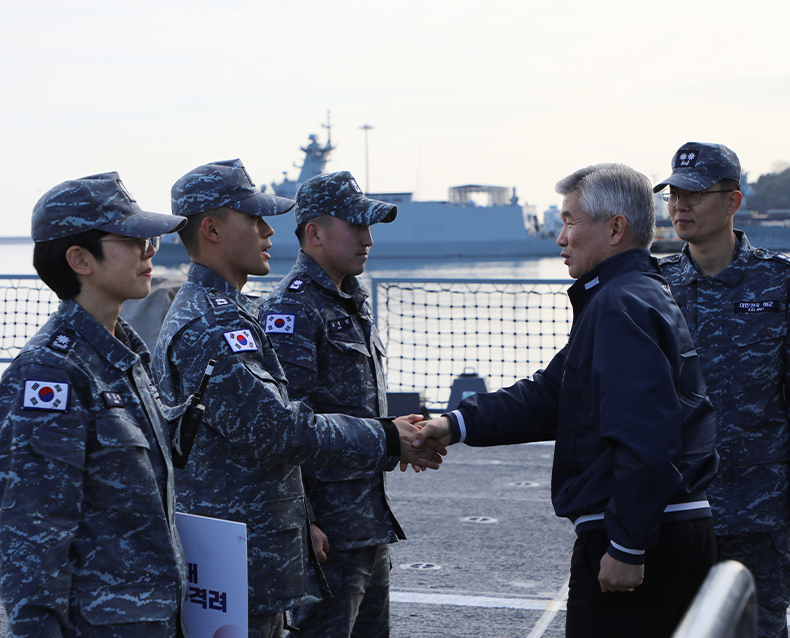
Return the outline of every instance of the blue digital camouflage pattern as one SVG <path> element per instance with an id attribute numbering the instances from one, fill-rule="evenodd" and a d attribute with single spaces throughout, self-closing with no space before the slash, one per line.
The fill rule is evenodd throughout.
<path id="1" fill-rule="evenodd" d="M 654 192 L 659 192 L 669 185 L 691 191 L 702 191 L 725 179 L 740 181 L 741 175 L 741 169 L 738 157 L 732 150 L 721 144 L 689 142 L 679 148 L 673 157 L 672 162 L 673 174 L 652 188 Z"/>
<path id="2" fill-rule="evenodd" d="M 228 207 L 247 214 L 259 217 L 283 214 L 291 209 L 294 204 L 292 200 L 263 193 L 253 182 L 239 158 L 214 162 L 196 167 L 176 181 L 171 190 L 171 207 L 173 215 L 187 216 L 222 207 Z"/>
<path id="3" fill-rule="evenodd" d="M 141 238 L 158 236 L 178 230 L 186 224 L 186 218 L 143 211 L 122 183 L 117 172 L 110 172 L 62 182 L 45 193 L 35 205 L 32 217 L 32 239 L 36 242 L 47 241 L 76 234 L 90 230 L 97 229 L 130 237 Z"/>
<path id="4" fill-rule="evenodd" d="M 696 268 L 685 245 L 682 253 L 663 258 L 659 264 L 685 317 L 694 340 L 717 419 L 717 448 L 721 458 L 718 475 L 708 489 L 718 534 L 743 534 L 787 528 L 790 523 L 790 435 L 788 423 L 786 392 L 790 351 L 790 335 L 788 331 L 788 301 L 790 297 L 790 260 L 785 256 L 752 247 L 741 231 L 735 231 L 740 245 L 731 264 L 714 277 L 704 277 Z"/>
<path id="5" fill-rule="evenodd" d="M 174 519 L 175 495 L 167 425 L 146 369 L 150 357 L 141 339 L 122 319 L 117 322 L 115 338 L 73 301 L 64 301 L 42 329 L 32 338 L 5 372 L 0 383 L 0 592 L 8 617 L 9 636 L 60 636 L 175 637 L 186 587 L 185 566 Z"/>
<path id="6" fill-rule="evenodd" d="M 385 365 L 385 350 L 377 332 L 368 293 L 357 277 L 348 276 L 344 278 L 341 292 L 321 267 L 301 251 L 296 264 L 260 306 L 260 322 L 271 339 L 288 380 L 289 396 L 307 403 L 317 414 L 338 412 L 361 417 L 378 417 L 387 415 Z M 344 550 L 394 542 L 405 537 L 393 514 L 386 494 L 384 475 L 380 472 L 319 468 L 302 465 L 303 477 L 318 527 L 327 535 L 332 549 Z M 284 316 L 293 316 L 294 330 L 277 329 L 277 319 Z"/>
<path id="7" fill-rule="evenodd" d="M 790 296 L 790 258 L 751 245 L 742 231 L 734 231 L 739 244 L 731 265 L 713 277 L 705 277 L 696 269 L 686 245 L 681 253 L 660 259 L 660 266 L 686 319 L 696 345 L 710 397 L 717 411 L 717 448 L 721 457 L 718 475 L 707 489 L 719 542 L 719 560 L 731 559 L 744 563 L 756 577 L 760 637 L 787 636 L 786 610 L 790 601 L 790 549 L 787 545 L 790 522 L 790 443 L 786 399 L 790 345 L 788 315 Z"/>
<path id="8" fill-rule="evenodd" d="M 249 614 L 256 615 L 271 613 L 316 600 L 319 594 L 308 562 L 309 542 L 300 464 L 310 461 L 320 465 L 382 471 L 394 468 L 400 457 L 387 455 L 385 433 L 379 422 L 338 415 L 315 415 L 304 403 L 288 401 L 285 376 L 272 347 L 257 320 L 253 303 L 217 274 L 203 266 L 191 264 L 187 280 L 178 293 L 163 324 L 154 355 L 153 370 L 165 402 L 179 403 L 196 389 L 209 359 L 217 358 L 212 379 L 202 401 L 207 410 L 186 469 L 176 476 L 180 510 L 191 513 L 247 523 L 248 535 L 249 581 Z"/>
<path id="9" fill-rule="evenodd" d="M 394 221 L 397 215 L 397 205 L 365 197 L 351 173 L 346 170 L 332 173 L 315 176 L 304 182 L 297 192 L 294 213 L 297 225 L 319 216 L 330 215 L 354 224 L 371 225 L 381 222 L 388 223 Z"/>

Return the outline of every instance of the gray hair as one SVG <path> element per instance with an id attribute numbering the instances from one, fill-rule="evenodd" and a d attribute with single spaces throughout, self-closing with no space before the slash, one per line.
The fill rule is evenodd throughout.
<path id="1" fill-rule="evenodd" d="M 635 243 L 641 247 L 649 248 L 655 235 L 655 208 L 650 180 L 643 174 L 624 164 L 612 163 L 601 163 L 578 170 L 557 182 L 555 188 L 556 192 L 564 196 L 573 193 L 578 193 L 580 206 L 594 224 L 602 223 L 618 214 L 623 214 L 627 221 L 627 226 Z"/>

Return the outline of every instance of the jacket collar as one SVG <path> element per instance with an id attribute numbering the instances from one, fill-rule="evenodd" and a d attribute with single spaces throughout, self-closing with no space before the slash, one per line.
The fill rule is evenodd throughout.
<path id="1" fill-rule="evenodd" d="M 79 335 L 81 339 L 90 344 L 97 354 L 106 360 L 108 364 L 121 370 L 128 370 L 141 358 L 150 362 L 150 355 L 143 341 L 123 319 L 119 318 L 116 327 L 117 337 L 111 334 L 79 305 L 73 300 L 63 300 L 60 304 L 57 314 L 60 325 L 69 329 Z"/>
<path id="2" fill-rule="evenodd" d="M 187 275 L 188 281 L 193 282 L 202 287 L 214 290 L 225 296 L 249 313 L 255 315 L 255 310 L 253 306 L 253 302 L 222 277 L 209 268 L 199 264 L 191 263 Z"/>
<path id="3" fill-rule="evenodd" d="M 659 274 L 657 262 L 650 254 L 649 250 L 639 248 L 629 250 L 606 259 L 585 274 L 581 275 L 569 289 L 568 294 L 575 309 L 579 302 L 585 303 L 598 292 L 601 286 L 623 271 L 639 271 Z"/>
<path id="4" fill-rule="evenodd" d="M 711 278 L 720 281 L 730 287 L 736 286 L 744 275 L 748 264 L 748 260 L 753 248 L 742 230 L 733 230 L 736 237 L 736 248 L 731 262 L 727 267 Z M 680 270 L 680 281 L 682 285 L 689 285 L 694 281 L 704 277 L 690 253 L 688 242 L 681 251 L 681 258 L 679 262 Z"/>
<path id="5" fill-rule="evenodd" d="M 344 298 L 351 298 L 360 303 L 370 295 L 358 277 L 350 276 L 344 277 L 341 289 L 338 289 L 334 282 L 324 270 L 321 266 L 305 253 L 300 250 L 297 258 L 296 267 L 310 276 L 310 278 L 332 294 Z"/>

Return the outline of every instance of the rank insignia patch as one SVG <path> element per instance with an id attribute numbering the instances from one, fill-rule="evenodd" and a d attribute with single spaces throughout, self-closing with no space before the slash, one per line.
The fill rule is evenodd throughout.
<path id="1" fill-rule="evenodd" d="M 695 166 L 699 153 L 699 149 L 690 149 L 679 154 L 676 164 L 675 168 L 682 167 L 691 167 Z"/>
<path id="2" fill-rule="evenodd" d="M 265 317 L 265 323 L 264 330 L 267 334 L 272 333 L 278 333 L 293 334 L 295 325 L 295 315 L 291 314 L 267 314 Z"/>
<path id="3" fill-rule="evenodd" d="M 105 404 L 106 408 L 124 407 L 125 403 L 121 395 L 116 392 L 106 391 L 102 393 L 102 397 Z"/>
<path id="4" fill-rule="evenodd" d="M 64 333 L 61 332 L 53 334 L 53 335 L 48 345 L 52 348 L 60 351 L 64 351 L 68 350 L 72 342 L 72 338 L 68 335 Z"/>
<path id="5" fill-rule="evenodd" d="M 287 288 L 294 291 L 300 291 L 305 286 L 306 282 L 303 278 L 296 278 L 291 281 Z"/>
<path id="6" fill-rule="evenodd" d="M 250 351 L 255 351 L 259 350 L 250 330 L 241 330 L 223 333 L 223 335 L 233 352 Z"/>
<path id="7" fill-rule="evenodd" d="M 24 395 L 22 409 L 29 409 L 51 411 L 67 411 L 70 388 L 70 384 L 62 382 L 58 382 L 42 380 L 25 380 L 24 385 Z"/>

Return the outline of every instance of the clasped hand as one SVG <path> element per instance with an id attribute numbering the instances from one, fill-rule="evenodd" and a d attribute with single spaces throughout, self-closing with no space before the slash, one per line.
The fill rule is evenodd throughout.
<path id="1" fill-rule="evenodd" d="M 446 447 L 450 442 L 449 423 L 445 417 L 424 421 L 422 415 L 412 414 L 405 416 L 399 417 L 393 421 L 399 430 L 401 447 L 401 457 L 400 470 L 405 471 L 410 463 L 416 473 L 428 469 L 438 469 L 442 461 L 441 457 L 447 454 Z M 434 424 L 443 420 L 447 421 L 447 435 L 443 438 L 440 434 L 443 430 Z"/>

